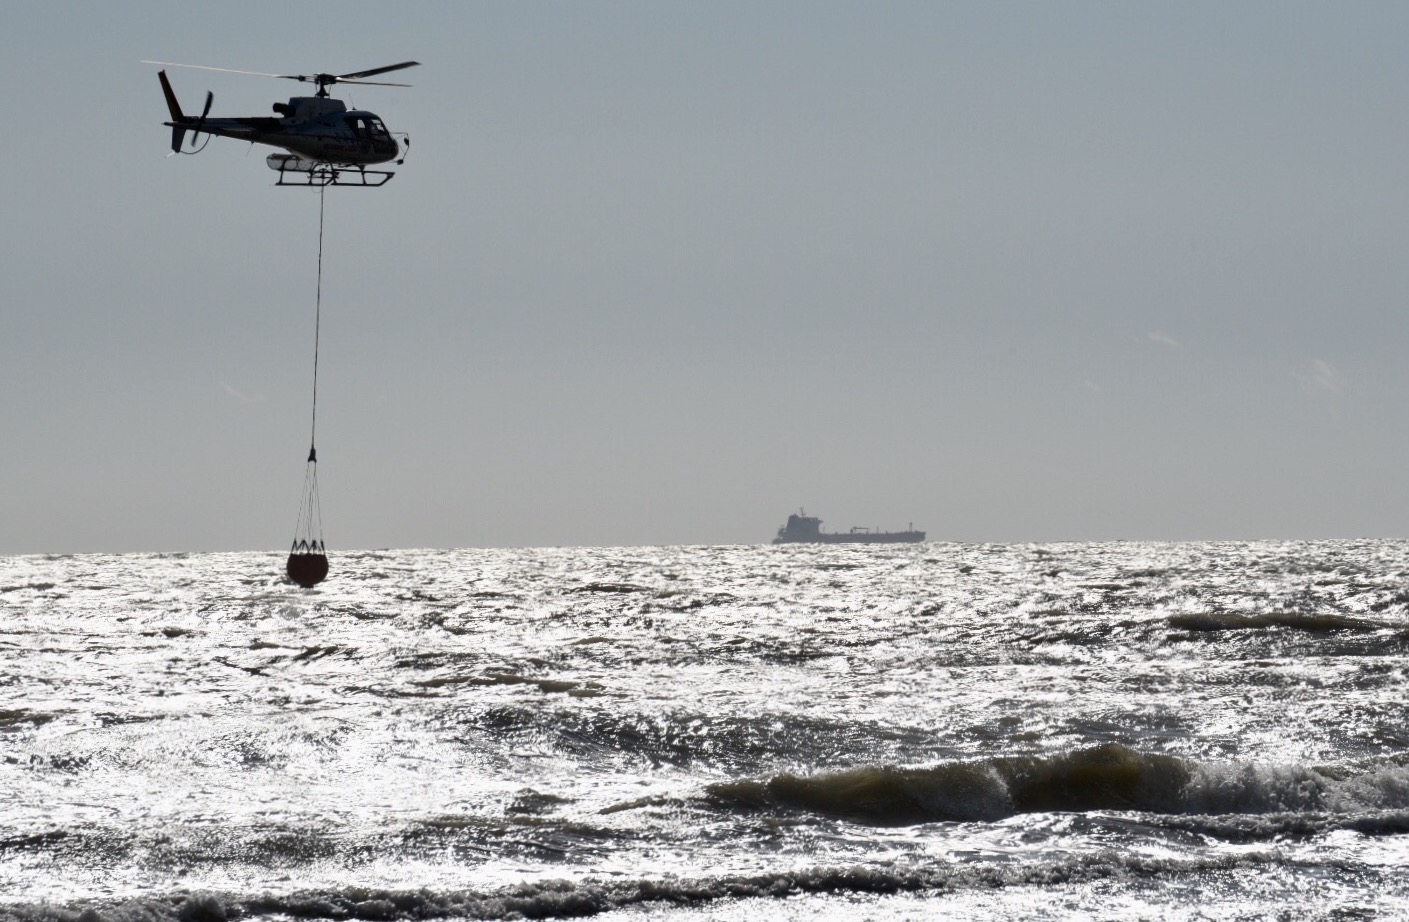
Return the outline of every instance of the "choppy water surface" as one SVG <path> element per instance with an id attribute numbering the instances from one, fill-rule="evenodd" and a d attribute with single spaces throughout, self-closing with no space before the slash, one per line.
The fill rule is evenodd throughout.
<path id="1" fill-rule="evenodd" d="M 835 546 L 412 551 L 335 554 L 330 580 L 311 592 L 280 581 L 281 556 L 263 553 L 0 558 L 0 919 L 97 919 L 541 917 L 785 919 L 1086 917 L 1207 918 L 1409 916 L 1409 542 Z"/>

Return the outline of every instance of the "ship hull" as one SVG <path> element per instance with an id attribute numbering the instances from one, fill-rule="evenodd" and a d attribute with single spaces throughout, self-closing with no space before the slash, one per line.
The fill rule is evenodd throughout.
<path id="1" fill-rule="evenodd" d="M 843 544 L 857 543 L 862 544 L 919 543 L 925 540 L 925 532 L 917 531 L 894 533 L 824 533 L 809 537 L 791 537 L 779 536 L 773 540 L 773 544 L 802 543 Z"/>
<path id="2" fill-rule="evenodd" d="M 789 515 L 786 525 L 778 531 L 773 544 L 798 543 L 844 544 L 909 543 L 919 543 L 925 540 L 925 532 L 911 529 L 901 532 L 886 532 L 857 527 L 848 532 L 822 532 L 820 518 L 802 513 Z"/>

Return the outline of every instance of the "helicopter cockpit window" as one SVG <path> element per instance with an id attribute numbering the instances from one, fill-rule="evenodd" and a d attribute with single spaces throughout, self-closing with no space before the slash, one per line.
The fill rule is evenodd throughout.
<path id="1" fill-rule="evenodd" d="M 366 116 L 349 116 L 345 120 L 348 127 L 357 138 L 383 138 L 388 137 L 389 133 L 379 118 Z"/>

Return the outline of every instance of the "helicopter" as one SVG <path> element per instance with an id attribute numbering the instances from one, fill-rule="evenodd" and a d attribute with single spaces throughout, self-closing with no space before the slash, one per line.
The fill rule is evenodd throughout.
<path id="1" fill-rule="evenodd" d="M 406 87 L 410 84 L 373 81 L 365 78 L 419 65 L 415 60 L 346 74 L 274 74 L 168 62 L 142 61 L 149 64 L 296 80 L 318 85 L 315 96 L 291 97 L 287 103 L 277 102 L 272 105 L 277 117 L 209 117 L 214 95 L 209 90 L 200 116 L 184 114 L 164 69 L 157 72 L 172 119 L 164 124 L 172 129 L 172 154 L 197 154 L 206 146 L 194 147 L 201 134 L 239 139 L 283 149 L 266 157 L 267 165 L 280 174 L 276 185 L 378 187 L 390 180 L 395 173 L 387 168 L 367 169 L 391 162 L 402 165 L 411 145 L 406 133 L 390 133 L 376 113 L 348 108 L 343 101 L 330 97 L 328 87 L 340 83 Z M 192 134 L 190 150 L 182 149 L 188 132 Z"/>

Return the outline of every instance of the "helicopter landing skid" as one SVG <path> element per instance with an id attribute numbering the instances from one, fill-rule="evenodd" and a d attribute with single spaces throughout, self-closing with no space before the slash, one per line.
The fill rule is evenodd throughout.
<path id="1" fill-rule="evenodd" d="M 265 159 L 269 167 L 279 173 L 276 186 L 314 187 L 339 186 L 373 188 L 382 186 L 395 175 L 393 171 L 371 169 L 307 160 L 292 154 L 273 153 Z"/>

